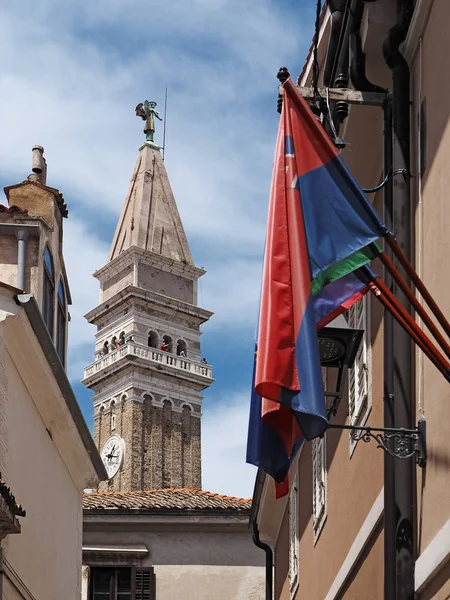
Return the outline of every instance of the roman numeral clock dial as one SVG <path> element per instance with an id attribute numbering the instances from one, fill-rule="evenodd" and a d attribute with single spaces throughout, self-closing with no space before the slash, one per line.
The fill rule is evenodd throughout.
<path id="1" fill-rule="evenodd" d="M 101 452 L 101 457 L 106 469 L 109 479 L 113 478 L 117 473 L 122 465 L 124 454 L 124 443 L 123 439 L 116 435 L 114 435 L 107 440 Z"/>

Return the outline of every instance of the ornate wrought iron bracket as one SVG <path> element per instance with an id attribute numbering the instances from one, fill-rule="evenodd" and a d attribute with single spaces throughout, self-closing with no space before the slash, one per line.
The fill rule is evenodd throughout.
<path id="1" fill-rule="evenodd" d="M 370 442 L 372 439 L 376 441 L 378 447 L 389 453 L 392 457 L 400 459 L 408 459 L 414 456 L 418 466 L 423 468 L 426 463 L 426 422 L 424 418 L 419 421 L 416 429 L 394 428 L 379 428 L 367 426 L 355 426 L 332 424 L 327 425 L 331 429 L 349 430 L 351 438 L 355 441 L 362 441 L 366 443 Z"/>

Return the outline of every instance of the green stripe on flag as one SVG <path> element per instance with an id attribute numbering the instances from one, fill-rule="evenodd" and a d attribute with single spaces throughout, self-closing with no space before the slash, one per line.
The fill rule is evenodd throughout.
<path id="1" fill-rule="evenodd" d="M 318 275 L 311 283 L 312 290 L 312 294 L 315 295 L 324 288 L 327 284 L 331 283 L 352 272 L 373 260 L 382 251 L 380 247 L 377 243 L 373 243 L 356 252 L 345 259 L 329 267 Z"/>

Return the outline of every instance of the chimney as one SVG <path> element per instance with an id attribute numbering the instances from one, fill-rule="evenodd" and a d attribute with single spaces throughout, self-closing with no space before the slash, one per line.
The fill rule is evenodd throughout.
<path id="1" fill-rule="evenodd" d="M 34 175 L 30 175 L 29 179 L 34 181 L 38 181 L 44 185 L 46 184 L 47 166 L 46 161 L 43 154 L 45 149 L 39 145 L 35 145 L 32 149 L 32 171 Z"/>

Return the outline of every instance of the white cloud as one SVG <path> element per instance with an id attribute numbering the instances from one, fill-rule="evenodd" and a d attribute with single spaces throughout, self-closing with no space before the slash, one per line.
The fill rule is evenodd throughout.
<path id="1" fill-rule="evenodd" d="M 184 225 L 199 264 L 209 270 L 202 282 L 203 305 L 216 313 L 205 335 L 213 337 L 228 327 L 253 337 L 259 292 L 264 232 L 276 126 L 277 69 L 283 64 L 294 63 L 293 74 L 302 67 L 298 62 L 310 42 L 310 29 L 305 39 L 299 19 L 294 19 L 288 4 L 272 0 L 174 0 L 164 3 L 153 0 L 105 0 L 89 1 L 23 0 L 3 7 L 0 28 L 0 105 L 3 144 L 0 148 L 0 177 L 9 184 L 23 180 L 29 172 L 30 148 L 36 143 L 44 145 L 48 162 L 48 184 L 63 191 L 70 211 L 77 213 L 65 222 L 65 258 L 73 301 L 69 340 L 69 374 L 72 380 L 80 380 L 83 367 L 92 361 L 95 331 L 82 317 L 98 303 L 99 284 L 90 274 L 105 263 L 108 246 L 103 240 L 104 222 L 92 223 L 93 214 L 103 214 L 108 223 L 118 217 L 143 135 L 142 124 L 134 116 L 134 106 L 145 99 L 157 99 L 161 110 L 165 84 L 169 87 L 166 163 Z M 203 430 L 204 486 L 216 492 L 251 496 L 255 471 L 244 463 L 248 405 L 247 393 L 235 393 L 223 400 L 219 397 L 226 382 L 216 381 L 214 394 L 205 401 Z M 156 139 L 163 138 L 160 126 Z"/>
<path id="2" fill-rule="evenodd" d="M 241 497 L 252 497 L 255 480 L 256 468 L 251 465 L 245 463 L 246 445 L 250 395 L 249 391 L 242 391 L 220 399 L 209 397 L 203 405 L 202 444 L 202 480 L 203 488 L 209 491 Z"/>
<path id="3" fill-rule="evenodd" d="M 208 332 L 212 333 L 217 330 L 221 330 L 225 328 L 238 329 L 242 332 L 243 327 L 247 330 L 247 334 L 252 335 L 256 326 L 261 280 L 261 261 L 260 257 L 246 259 L 230 257 L 229 261 L 224 259 L 223 263 L 217 262 L 211 270 L 204 277 L 200 288 L 201 292 L 200 299 L 205 308 L 215 313 L 208 326 Z"/>
<path id="4" fill-rule="evenodd" d="M 109 247 L 94 235 L 89 233 L 85 223 L 72 218 L 64 222 L 64 254 L 66 269 L 69 275 L 69 285 L 73 304 L 70 308 L 71 320 L 69 324 L 69 349 L 68 372 L 71 380 L 78 381 L 82 378 L 83 368 L 93 360 L 94 339 L 95 327 L 89 324 L 83 316 L 98 304 L 99 294 L 99 282 L 91 276 L 92 272 L 105 264 Z"/>

